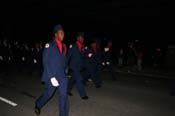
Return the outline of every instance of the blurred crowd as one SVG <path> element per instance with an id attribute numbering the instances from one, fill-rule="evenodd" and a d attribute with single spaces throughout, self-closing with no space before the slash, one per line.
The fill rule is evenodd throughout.
<path id="1" fill-rule="evenodd" d="M 41 65 L 42 53 L 42 44 L 41 42 L 33 43 L 29 43 L 12 40 L 2 39 L 4 40 L 0 40 L 0 70 L 2 73 L 9 74 L 9 72 L 13 70 L 20 71 L 25 71 L 27 70 L 30 74 L 41 69 L 42 63 Z"/>
<path id="2" fill-rule="evenodd" d="M 137 41 L 135 42 L 129 42 L 123 47 L 114 46 L 112 40 L 104 39 L 92 39 L 93 41 L 85 43 L 84 48 L 86 54 L 87 52 L 88 56 L 88 57 L 92 57 L 88 53 L 90 48 L 94 51 L 95 57 L 90 60 L 85 59 L 86 63 L 86 70 L 90 72 L 94 72 L 91 70 L 95 70 L 94 75 L 100 75 L 100 70 L 107 70 L 112 80 L 116 80 L 115 68 L 125 68 L 129 71 L 127 72 L 134 71 L 142 71 L 147 64 L 152 67 L 156 67 L 156 68 L 161 66 L 165 59 L 164 58 L 166 54 L 162 50 L 161 48 L 157 47 L 154 48 L 148 51 L 147 51 L 145 47 Z M 14 71 L 20 72 L 24 72 L 30 74 L 30 75 L 37 74 L 41 75 L 42 73 L 42 54 L 45 43 L 41 42 L 27 42 L 15 40 L 10 40 L 1 38 L 0 41 L 0 74 L 7 75 Z M 67 47 L 68 49 L 72 43 L 66 43 Z M 88 80 L 91 77 L 87 77 Z M 93 64 L 95 63 L 96 65 Z"/>
<path id="3" fill-rule="evenodd" d="M 127 67 L 128 69 L 128 71 L 133 70 L 141 71 L 144 67 L 157 68 L 158 68 L 164 65 L 165 60 L 165 56 L 166 54 L 161 48 L 154 46 L 156 47 L 152 47 L 150 46 L 146 47 L 142 44 L 139 43 L 138 40 L 135 42 L 128 42 L 127 46 L 125 47 L 118 48 L 117 55 L 118 56 L 116 56 L 118 60 L 117 64 L 121 67 Z"/>
<path id="4" fill-rule="evenodd" d="M 11 70 L 14 69 L 18 71 L 25 71 L 27 70 L 30 74 L 36 72 L 41 72 L 42 68 L 42 50 L 45 43 L 39 42 L 24 42 L 12 40 L 5 39 L 1 39 L 0 42 L 0 60 L 1 72 L 6 72 Z M 110 48 L 111 61 L 115 64 L 115 66 L 123 67 L 127 67 L 129 72 L 130 71 L 135 70 L 141 71 L 143 69 L 143 65 L 145 65 L 149 59 L 149 61 L 150 65 L 154 67 L 158 67 L 162 62 L 163 53 L 160 48 L 156 48 L 151 50 L 151 56 L 150 54 L 148 59 L 148 54 L 147 52 L 141 44 L 136 44 L 132 42 L 128 42 L 127 46 L 125 47 L 117 47 L 112 45 L 112 41 L 110 40 L 102 40 L 101 42 L 99 38 L 97 42 L 98 47 L 102 52 Z M 102 62 L 102 67 L 104 64 L 104 62 Z M 90 46 L 88 45 L 88 43 L 86 47 Z M 69 46 L 68 43 L 67 46 Z M 105 55 L 102 56 L 105 57 Z"/>

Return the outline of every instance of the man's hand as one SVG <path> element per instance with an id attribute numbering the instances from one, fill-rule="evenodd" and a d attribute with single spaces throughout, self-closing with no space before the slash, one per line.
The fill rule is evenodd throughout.
<path id="1" fill-rule="evenodd" d="M 105 62 L 102 62 L 102 65 L 105 66 Z"/>
<path id="2" fill-rule="evenodd" d="M 104 48 L 104 51 L 107 52 L 109 51 L 109 48 L 105 47 L 107 48 Z"/>
<path id="3" fill-rule="evenodd" d="M 91 58 L 93 54 L 91 52 L 90 54 L 89 52 L 88 57 Z"/>
<path id="4" fill-rule="evenodd" d="M 57 87 L 59 86 L 59 84 L 56 78 L 54 77 L 52 77 L 50 81 L 51 81 L 52 86 Z"/>
<path id="5" fill-rule="evenodd" d="M 110 65 L 110 62 L 106 62 L 107 65 Z"/>

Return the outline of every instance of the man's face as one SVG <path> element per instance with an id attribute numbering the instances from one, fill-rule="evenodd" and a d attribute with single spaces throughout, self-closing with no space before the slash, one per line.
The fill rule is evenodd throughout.
<path id="1" fill-rule="evenodd" d="M 65 40 L 64 39 L 64 31 L 62 30 L 60 30 L 55 33 L 55 37 L 61 41 Z"/>
<path id="2" fill-rule="evenodd" d="M 108 46 L 112 46 L 112 43 L 110 42 L 109 41 Z"/>
<path id="3" fill-rule="evenodd" d="M 84 43 L 84 37 L 82 36 L 78 36 L 80 37 L 77 37 L 79 42 Z"/>
<path id="4" fill-rule="evenodd" d="M 97 47 L 97 44 L 96 43 L 92 43 L 91 46 L 93 48 Z"/>

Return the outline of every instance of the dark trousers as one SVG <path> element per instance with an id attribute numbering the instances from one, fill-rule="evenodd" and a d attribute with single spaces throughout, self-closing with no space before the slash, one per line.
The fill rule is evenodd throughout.
<path id="1" fill-rule="evenodd" d="M 54 94 L 57 88 L 59 92 L 59 116 L 68 116 L 69 112 L 69 102 L 67 92 L 67 87 L 68 79 L 66 78 L 63 79 L 61 79 L 59 80 L 59 84 L 60 84 L 58 88 L 53 87 L 51 84 L 52 83 L 47 82 L 49 83 L 46 83 L 46 87 L 44 92 L 43 95 L 38 98 L 36 102 L 36 106 L 41 109 L 52 97 Z"/>
<path id="2" fill-rule="evenodd" d="M 95 65 L 87 64 L 86 77 L 84 79 L 86 82 L 89 78 L 92 79 L 95 85 L 98 86 L 102 84 L 102 80 L 100 75 L 101 73 L 101 66 L 99 65 Z"/>
<path id="3" fill-rule="evenodd" d="M 115 72 L 113 66 L 111 65 L 107 65 L 103 68 L 106 68 L 107 72 L 109 72 L 110 76 L 112 80 L 116 80 Z"/>
<path id="4" fill-rule="evenodd" d="M 85 89 L 83 82 L 82 76 L 80 71 L 78 70 L 73 70 L 72 73 L 72 77 L 69 81 L 68 88 L 68 92 L 71 93 L 71 91 L 73 88 L 73 87 L 75 84 L 76 82 L 77 87 L 80 97 L 83 97 L 87 95 Z"/>

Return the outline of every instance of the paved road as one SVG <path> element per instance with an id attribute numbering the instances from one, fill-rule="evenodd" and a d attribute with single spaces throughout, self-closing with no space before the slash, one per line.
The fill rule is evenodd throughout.
<path id="1" fill-rule="evenodd" d="M 104 85 L 101 89 L 96 89 L 92 83 L 89 83 L 86 89 L 90 98 L 89 100 L 85 101 L 81 100 L 77 92 L 76 87 L 73 92 L 74 96 L 70 98 L 70 116 L 175 116 L 175 97 L 169 96 L 168 80 L 147 77 L 141 76 L 123 74 L 117 75 L 118 81 L 114 82 L 109 79 L 109 75 L 107 73 L 103 73 Z M 25 74 L 13 74 L 10 76 L 1 78 L 0 85 L 0 97 L 2 97 L 12 101 L 18 104 L 16 107 L 14 107 L 0 100 L 0 116 L 35 116 L 34 111 L 33 113 L 35 99 L 40 95 L 43 90 L 43 86 L 41 85 L 40 80 L 38 76 L 29 76 Z M 57 102 L 58 104 L 57 98 L 58 94 L 56 93 L 52 100 L 45 106 L 42 110 L 41 116 L 58 116 L 58 107 Z"/>

